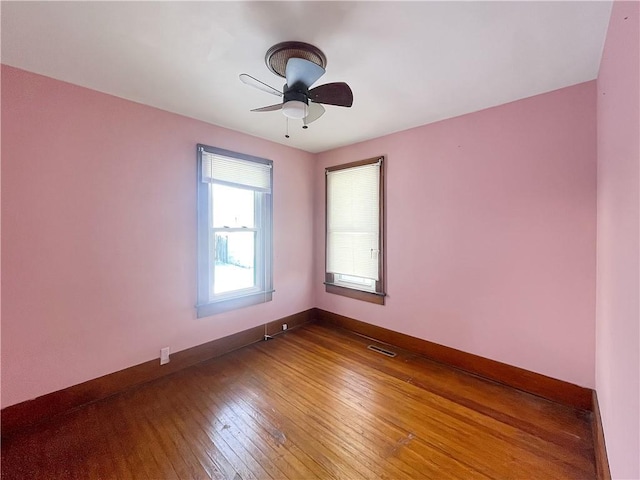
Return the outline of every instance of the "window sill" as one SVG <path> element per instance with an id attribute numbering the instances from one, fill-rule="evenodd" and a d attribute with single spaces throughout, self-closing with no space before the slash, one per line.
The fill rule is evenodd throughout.
<path id="1" fill-rule="evenodd" d="M 380 305 L 384 305 L 386 293 L 381 293 L 359 290 L 325 282 L 325 292 L 340 295 L 347 297 Z"/>
<path id="2" fill-rule="evenodd" d="M 214 302 L 202 304 L 196 306 L 197 312 L 197 318 L 201 318 L 237 309 L 271 301 L 272 299 L 273 290 L 267 292 L 262 291 L 249 294 L 216 301 Z"/>

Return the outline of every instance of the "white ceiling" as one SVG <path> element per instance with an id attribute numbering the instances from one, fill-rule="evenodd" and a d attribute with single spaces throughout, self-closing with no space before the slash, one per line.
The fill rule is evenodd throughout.
<path id="1" fill-rule="evenodd" d="M 501 104 L 597 78 L 612 2 L 587 1 L 511 2 L 169 2 L 1 2 L 1 59 L 3 63 L 313 152 L 318 152 Z M 315 85 L 337 81 L 347 81 L 354 93 L 353 108 L 328 106 L 324 116 L 304 131 L 301 121 L 290 121 L 290 139 L 285 139 L 285 118 L 281 112 L 253 113 L 248 110 L 278 102 L 278 98 L 239 82 L 238 75 L 245 72 L 279 89 L 285 81 L 268 70 L 263 59 L 269 46 L 285 40 L 303 41 L 318 46 L 327 56 L 327 72 Z"/>

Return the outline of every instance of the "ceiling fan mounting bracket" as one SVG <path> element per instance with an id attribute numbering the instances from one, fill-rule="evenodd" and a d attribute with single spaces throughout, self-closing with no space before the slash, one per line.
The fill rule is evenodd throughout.
<path id="1" fill-rule="evenodd" d="M 310 61 L 323 68 L 326 68 L 326 57 L 322 51 L 314 46 L 303 42 L 291 41 L 285 41 L 277 44 L 271 47 L 267 52 L 265 56 L 265 62 L 270 71 L 281 77 L 286 78 L 286 67 L 287 63 L 290 58 L 299 58 Z"/>

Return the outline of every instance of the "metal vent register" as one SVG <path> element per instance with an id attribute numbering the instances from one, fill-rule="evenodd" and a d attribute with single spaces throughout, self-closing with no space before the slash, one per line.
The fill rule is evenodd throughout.
<path id="1" fill-rule="evenodd" d="M 390 357 L 395 357 L 397 354 L 394 352 L 375 345 L 370 345 L 366 348 L 373 351 L 384 355 Z"/>

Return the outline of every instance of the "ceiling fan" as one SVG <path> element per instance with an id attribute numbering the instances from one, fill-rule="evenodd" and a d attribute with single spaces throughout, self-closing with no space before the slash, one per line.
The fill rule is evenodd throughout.
<path id="1" fill-rule="evenodd" d="M 325 72 L 326 60 L 325 54 L 316 47 L 306 43 L 289 41 L 276 44 L 267 51 L 265 61 L 269 69 L 274 73 L 286 79 L 286 83 L 283 87 L 282 92 L 259 80 L 247 74 L 242 74 L 238 77 L 244 83 L 276 96 L 282 97 L 282 102 L 272 105 L 251 110 L 253 112 L 261 112 L 281 110 L 287 118 L 296 119 L 303 119 L 303 129 L 326 113 L 323 104 L 347 107 L 351 107 L 353 103 L 353 95 L 349 86 L 343 82 L 330 83 L 310 88 Z"/>

